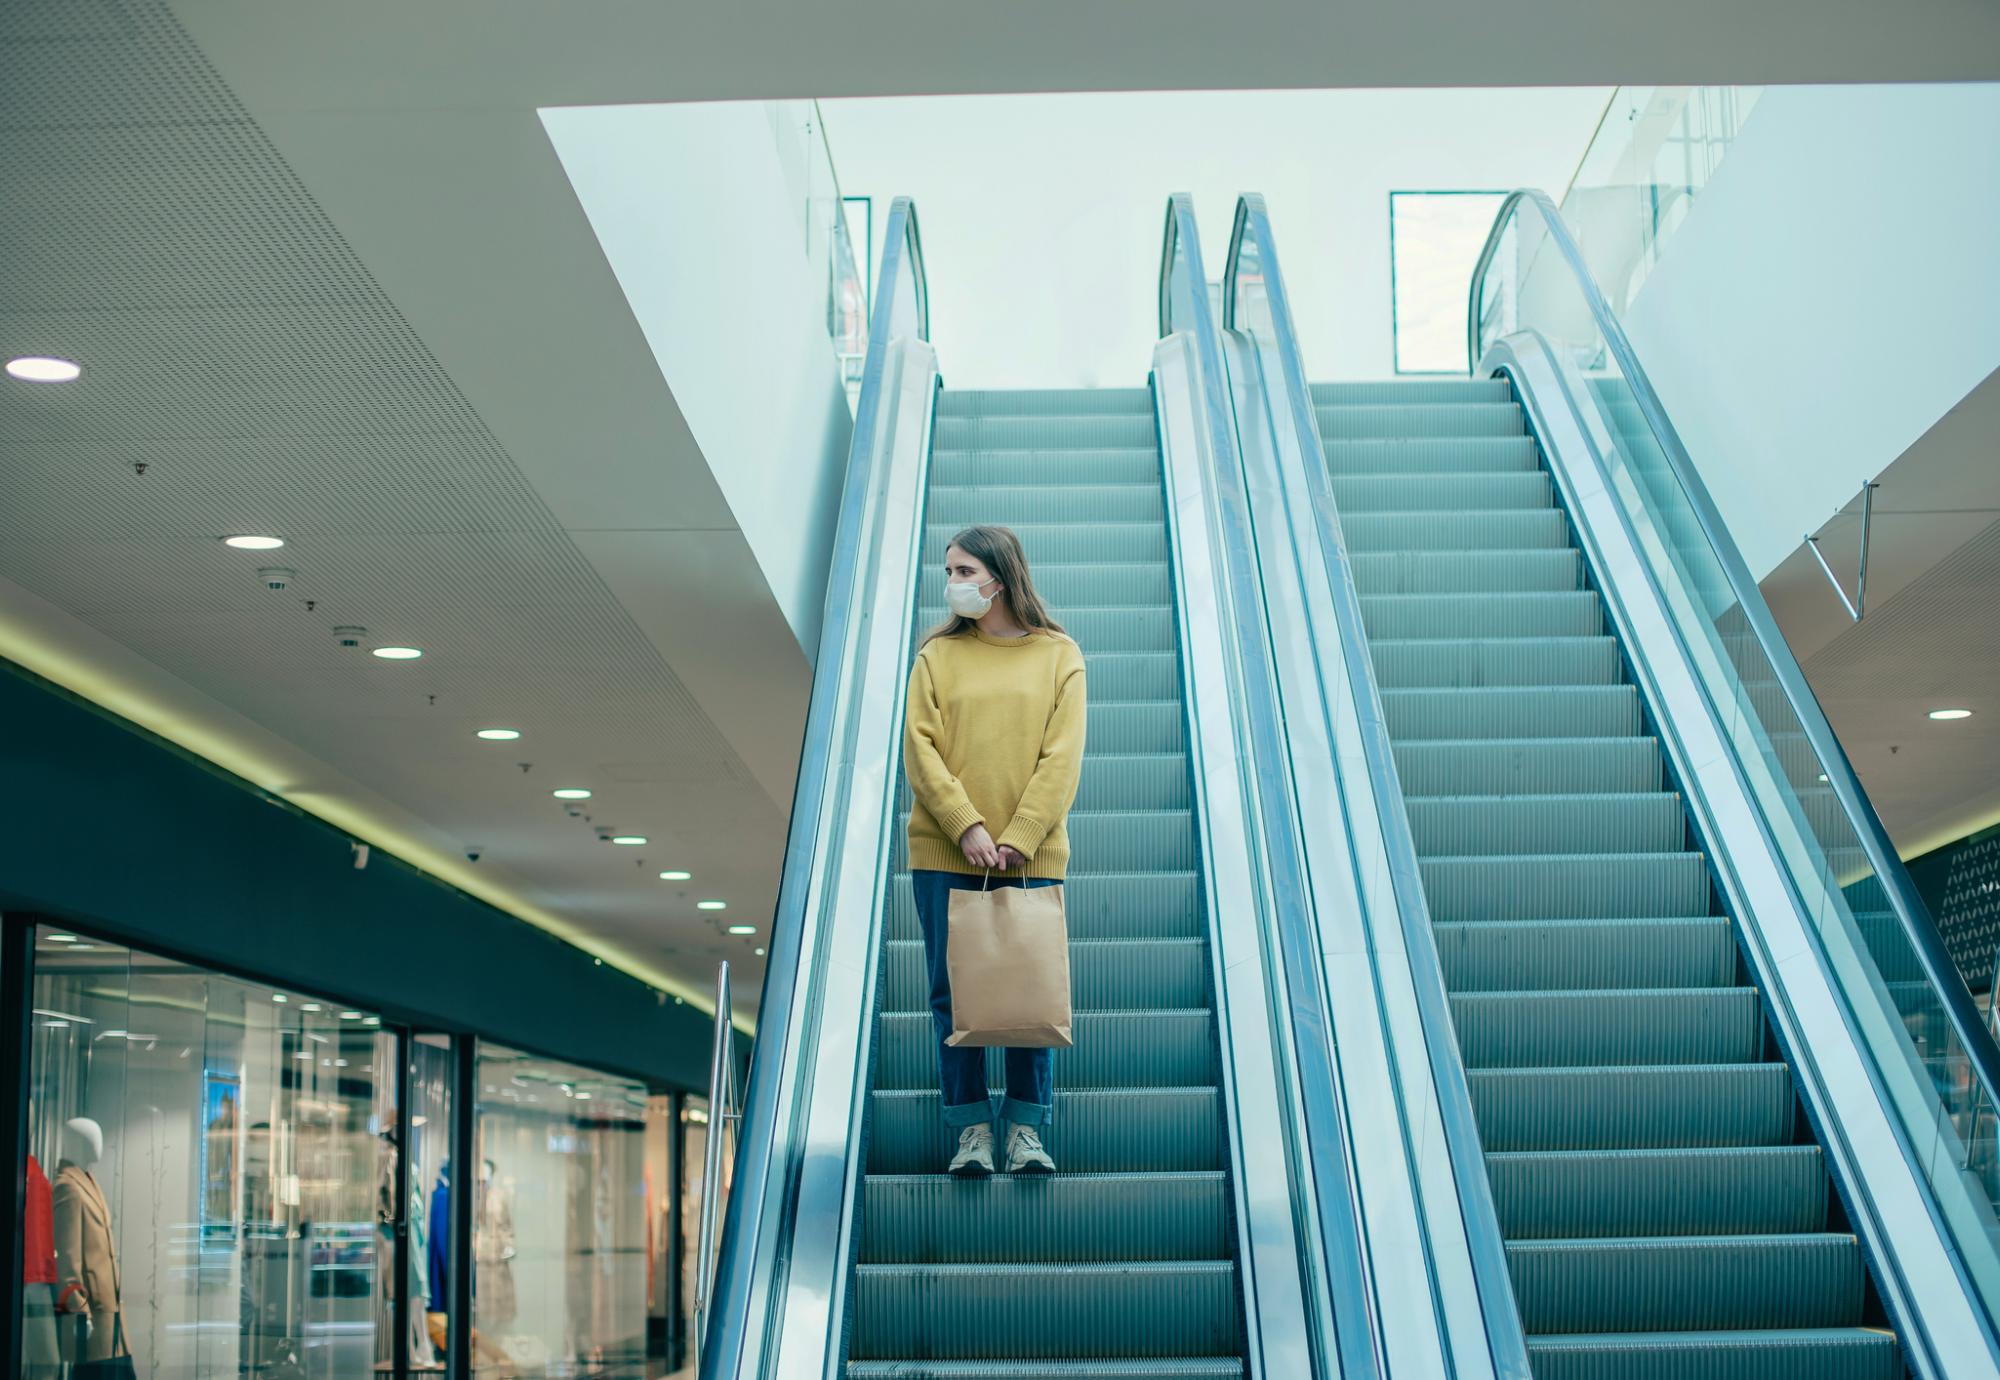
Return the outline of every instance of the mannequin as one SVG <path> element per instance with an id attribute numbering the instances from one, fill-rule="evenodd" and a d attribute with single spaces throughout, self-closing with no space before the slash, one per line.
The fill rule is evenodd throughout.
<path id="1" fill-rule="evenodd" d="M 510 1263 L 516 1252 L 510 1189 L 497 1179 L 493 1160 L 482 1160 L 474 1229 L 475 1237 L 476 1285 L 478 1296 L 476 1315 L 484 1326 L 495 1329 L 505 1328 L 516 1316 L 516 1298 Z"/>
<path id="2" fill-rule="evenodd" d="M 29 1153 L 25 1166 L 23 1231 L 24 1242 L 21 1363 L 23 1380 L 54 1380 L 60 1371 L 61 1359 L 54 1308 L 57 1265 L 53 1231 L 52 1187 L 37 1159 Z M 31 1108 L 30 1143 L 34 1140 L 33 1113 Z"/>
<path id="3" fill-rule="evenodd" d="M 87 1337 L 80 1330 L 62 1329 L 67 1350 L 82 1349 L 72 1360 L 102 1360 L 114 1355 L 122 1325 L 119 1269 L 111 1214 L 106 1200 L 92 1173 L 103 1155 L 104 1133 L 97 1121 L 79 1116 L 64 1123 L 61 1140 L 61 1156 L 52 1192 L 52 1211 L 57 1263 L 57 1310 L 64 1315 L 82 1315 L 90 1319 Z"/>

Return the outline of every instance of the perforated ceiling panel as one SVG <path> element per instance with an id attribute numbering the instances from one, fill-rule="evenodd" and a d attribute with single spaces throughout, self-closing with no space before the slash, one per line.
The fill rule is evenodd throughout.
<path id="1" fill-rule="evenodd" d="M 162 4 L 13 0 L 0 14 L 0 357 L 48 353 L 83 362 L 81 384 L 38 387 L 0 379 L 0 572 L 485 854 L 533 899 L 698 981 L 718 954 L 749 955 L 691 904 L 696 895 L 766 896 L 784 819 L 259 129 Z M 418 644 L 423 660 L 396 664 L 335 644 L 337 625 L 366 627 L 368 644 Z M 591 820 L 566 818 L 548 791 L 577 780 L 599 786 Z M 290 544 L 269 554 L 230 550 L 217 539 L 234 532 L 278 532 Z M 597 843 L 598 823 L 648 835 L 644 850 Z M 485 745 L 472 732 L 488 724 L 523 728 L 520 743 Z M 293 567 L 297 578 L 277 593 L 259 584 L 260 566 Z M 698 871 L 692 887 L 671 888 L 654 875 L 669 865 Z M 524 349 L 522 387 L 535 386 Z"/>

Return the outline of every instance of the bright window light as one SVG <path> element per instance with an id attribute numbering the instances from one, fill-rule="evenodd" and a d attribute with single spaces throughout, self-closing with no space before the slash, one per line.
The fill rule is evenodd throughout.
<path id="1" fill-rule="evenodd" d="M 1395 370 L 1398 374 L 1467 373 L 1467 305 L 1472 273 L 1504 195 L 1499 193 L 1462 191 L 1416 191 L 1390 193 L 1390 242 Z"/>

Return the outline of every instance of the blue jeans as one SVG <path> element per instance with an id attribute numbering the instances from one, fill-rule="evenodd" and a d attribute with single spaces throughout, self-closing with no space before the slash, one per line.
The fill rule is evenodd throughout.
<path id="1" fill-rule="evenodd" d="M 993 1108 L 986 1080 L 986 1049 L 946 1044 L 953 1029 L 952 1003 L 946 956 L 950 891 L 980 888 L 983 878 L 967 874 L 919 869 L 910 872 L 915 904 L 924 939 L 933 1020 L 938 1046 L 944 1122 L 954 1130 L 993 1119 Z M 1049 1048 L 1010 1048 L 1005 1051 L 1005 1097 L 1000 1110 L 1005 1121 L 1039 1127 L 1051 1121 L 1053 1092 L 1053 1050 Z M 993 876 L 985 885 L 1041 887 L 1057 884 L 1051 879 Z"/>

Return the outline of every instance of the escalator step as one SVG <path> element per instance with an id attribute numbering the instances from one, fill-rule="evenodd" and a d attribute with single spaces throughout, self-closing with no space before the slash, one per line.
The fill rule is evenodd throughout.
<path id="1" fill-rule="evenodd" d="M 1182 694 L 1177 656 L 1171 651 L 1139 652 L 1105 652 L 1092 648 L 1085 651 L 1088 688 L 1091 698 L 1109 702 L 1171 700 L 1178 703 Z"/>
<path id="2" fill-rule="evenodd" d="M 1811 1233 L 1826 1229 L 1829 1186 L 1818 1145 L 1776 1147 L 1489 1153 L 1487 1167 L 1503 1231 L 1509 1239 Z"/>
<path id="3" fill-rule="evenodd" d="M 973 417 L 939 415 L 933 426 L 933 447 L 937 450 L 981 449 L 1095 449 L 1119 447 L 1155 447 L 1157 438 L 1155 418 L 1151 411 L 1092 415 L 984 415 Z M 936 495 L 932 495 L 932 516 L 936 517 Z"/>
<path id="4" fill-rule="evenodd" d="M 1623 669 L 1615 640 L 1609 636 L 1510 638 L 1376 640 L 1371 645 L 1378 684 L 1383 690 L 1411 688 L 1470 688 L 1490 686 L 1596 686 L 1617 684 Z"/>
<path id="5" fill-rule="evenodd" d="M 1332 475 L 1504 472 L 1532 471 L 1539 467 L 1539 455 L 1532 437 L 1468 437 L 1403 440 L 1377 438 L 1324 441 L 1324 448 Z"/>
<path id="6" fill-rule="evenodd" d="M 1127 872 L 1154 865 L 1164 870 L 1193 870 L 1197 851 L 1193 818 L 1189 810 L 1154 810 L 1078 812 L 1067 817 L 1067 830 L 1073 855 L 1088 859 L 1096 869 Z M 892 865 L 899 872 L 908 867 L 907 835 L 900 827 L 892 843 Z"/>
<path id="7" fill-rule="evenodd" d="M 1636 791 L 1656 791 L 1663 785 L 1663 763 L 1656 740 L 1649 737 L 1628 736 L 1615 738 L 1533 739 L 1493 739 L 1477 741 L 1397 742 L 1393 746 L 1399 778 L 1406 794 L 1420 796 Z"/>
<path id="8" fill-rule="evenodd" d="M 1545 508 L 1553 501 L 1549 475 L 1538 469 L 1514 472 L 1350 474 L 1333 474 L 1330 486 L 1341 513 L 1391 512 L 1529 509 Z"/>
<path id="9" fill-rule="evenodd" d="M 947 1263 L 989 1260 L 1016 1262 L 1069 1262 L 1102 1259 L 1109 1253 L 1128 1260 L 1221 1260 L 1230 1255 L 1228 1190 L 1222 1171 L 1185 1173 L 1079 1174 L 1032 1180 L 1005 1176 L 971 1182 L 942 1175 L 870 1176 L 864 1184 L 860 1258 L 869 1263 Z"/>
<path id="10" fill-rule="evenodd" d="M 1157 1380 L 1231 1380 L 1244 1374 L 1243 1362 L 1231 1357 L 1172 1358 L 1154 1357 L 1141 1360 L 1030 1360 L 930 1361 L 902 1360 L 850 1362 L 846 1373 L 850 1380 Z"/>
<path id="11" fill-rule="evenodd" d="M 1432 512 L 1368 513 L 1342 516 L 1342 530 L 1350 553 L 1415 550 L 1450 551 L 1568 547 L 1570 531 L 1565 515 L 1556 508 L 1549 509 L 1446 513 Z"/>
<path id="12" fill-rule="evenodd" d="M 1637 736 L 1642 721 L 1636 691 L 1628 684 L 1596 686 L 1387 689 L 1380 692 L 1385 716 L 1391 735 L 1408 742 L 1520 738 L 1539 731 L 1548 738 L 1578 737 L 1593 738 Z M 1448 791 L 1437 794 L 1479 793 Z"/>
<path id="13" fill-rule="evenodd" d="M 1456 992 L 1726 986 L 1737 981 L 1737 953 L 1731 922 L 1725 917 L 1607 919 L 1519 920 L 1435 925 L 1435 940 L 1448 987 Z"/>
<path id="14" fill-rule="evenodd" d="M 1896 1338 L 1889 1332 L 1867 1328 L 1815 1329 L 1539 1336 L 1529 1339 L 1529 1350 L 1536 1380 L 1903 1380 L 1905 1372 Z"/>
<path id="15" fill-rule="evenodd" d="M 1524 1326 L 1529 1333 L 1642 1332 L 1716 1329 L 1848 1327 L 1862 1318 L 1864 1273 L 1858 1242 L 1846 1234 L 1806 1234 L 1738 1237 L 1716 1236 L 1587 1240 L 1509 1241 L 1507 1252 Z"/>
<path id="16" fill-rule="evenodd" d="M 1555 548 L 1484 552 L 1378 552 L 1350 557 L 1357 590 L 1362 594 L 1568 591 L 1581 589 L 1581 555 L 1572 549 Z"/>
<path id="17" fill-rule="evenodd" d="M 1186 811 L 1190 802 L 1189 766 L 1185 755 L 1171 753 L 1137 754 L 1087 753 L 1080 775 L 1079 792 L 1072 810 L 1080 814 L 1101 811 Z"/>
<path id="18" fill-rule="evenodd" d="M 1169 560 L 1166 527 L 1159 521 L 1098 522 L 1083 525 L 1056 520 L 1038 523 L 1015 522 L 1008 524 L 1021 540 L 1032 567 L 1053 564 L 1099 561 L 1109 564 L 1127 561 L 1156 562 Z M 967 523 L 953 522 L 933 515 L 927 518 L 922 551 L 925 577 L 932 577 L 941 566 L 951 538 Z"/>
<path id="19" fill-rule="evenodd" d="M 1488 1152 L 1570 1148 L 1600 1149 L 1778 1145 L 1789 1142 L 1794 1132 L 1795 1104 L 1788 1068 L 1775 1062 L 1701 1065 L 1468 1070 L 1467 1079 L 1483 1142 Z"/>
<path id="20" fill-rule="evenodd" d="M 1116 1357 L 1175 1356 L 1240 1353 L 1242 1342 L 1233 1261 L 1123 1261 L 1085 1264 L 1023 1264 L 859 1265 L 854 1276 L 854 1350 L 858 1359 L 904 1356 L 932 1356 L 961 1358 L 1094 1355 Z"/>
<path id="21" fill-rule="evenodd" d="M 1129 484 L 1157 482 L 1160 468 L 1157 454 L 1150 446 L 1082 450 L 1046 449 L 986 449 L 938 450 L 933 453 L 930 474 L 933 494 L 949 488 L 982 484 Z M 1043 571 L 1035 569 L 1036 583 L 1041 584 Z"/>
<path id="22" fill-rule="evenodd" d="M 1206 1005 L 1208 995 L 1207 950 L 1202 938 L 1166 939 L 1072 940 L 1070 944 L 1071 1001 L 1077 1010 L 1187 1009 Z M 881 982 L 883 1011 L 928 1011 L 928 987 L 921 941 L 892 941 L 885 949 Z"/>
<path id="23" fill-rule="evenodd" d="M 1093 654 L 1110 653 L 1144 653 L 1159 654 L 1171 652 L 1177 643 L 1172 607 L 1156 604 L 1145 604 L 1110 609 L 1098 608 L 1063 610 L 1060 621 L 1071 637 Z M 932 611 L 938 616 L 922 624 L 927 628 L 942 619 L 942 606 Z M 1172 707 L 1178 712 L 1179 706 L 1177 693 Z M 1098 745 L 1093 741 L 1086 750 L 1094 750 Z"/>
<path id="24" fill-rule="evenodd" d="M 1316 410 L 1323 439 L 1380 438 L 1406 439 L 1467 436 L 1519 436 L 1527 434 L 1522 410 L 1511 401 L 1421 405 L 1393 403 L 1321 406 Z"/>
<path id="25" fill-rule="evenodd" d="M 930 522 L 1003 524 L 1064 522 L 1071 523 L 1164 521 L 1163 496 L 1158 482 L 1135 484 L 1082 486 L 1076 485 L 993 484 L 939 489 L 930 496 L 927 514 Z"/>
<path id="26" fill-rule="evenodd" d="M 1155 409 L 1150 388 L 1131 388 L 987 390 L 953 389 L 942 392 L 937 399 L 937 416 L 950 417 L 1142 415 L 1150 417 Z M 1154 454 L 1155 471 L 1159 461 Z"/>
<path id="27" fill-rule="evenodd" d="M 1192 938 L 1204 935 L 1198 879 L 1194 873 L 1122 873 L 1073 870 L 1065 885 L 1065 914 L 1072 940 L 1163 938 Z M 892 878 L 885 937 L 891 940 L 917 940 L 921 938 L 907 873 Z"/>
<path id="28" fill-rule="evenodd" d="M 1679 795 L 1670 793 L 1626 794 L 1551 794 L 1527 797 L 1409 797 L 1408 815 L 1417 851 L 1424 856 L 1460 856 L 1549 852 L 1581 853 L 1602 852 L 1677 852 L 1687 845 L 1687 826 Z"/>
<path id="29" fill-rule="evenodd" d="M 1454 378 L 1401 379 L 1383 382 L 1357 381 L 1324 382 L 1309 384 L 1309 396 L 1316 407 L 1343 406 L 1377 403 L 1415 404 L 1508 403 L 1513 401 L 1511 386 L 1505 379 Z"/>
<path id="30" fill-rule="evenodd" d="M 1131 563 L 1112 566 L 1093 564 L 1049 564 L 1033 568 L 1035 587 L 1051 607 L 1063 609 L 1066 616 L 1087 608 L 1115 608 L 1139 605 L 1168 605 L 1173 597 L 1170 566 L 1164 562 Z M 920 590 L 918 623 L 922 627 L 940 619 L 944 611 L 938 586 L 929 583 Z"/>
<path id="31" fill-rule="evenodd" d="M 1503 638 L 1510 637 L 1596 637 L 1604 632 L 1603 612 L 1596 592 L 1587 590 L 1512 593 L 1390 594 L 1363 595 L 1360 601 L 1364 624 L 1371 639 Z"/>
<path id="32" fill-rule="evenodd" d="M 1693 852 L 1678 854 L 1427 858 L 1419 863 L 1433 920 L 1448 923 L 1462 921 L 1591 918 L 1610 915 L 1699 916 L 1710 913 L 1711 892 L 1705 856 Z"/>
<path id="33" fill-rule="evenodd" d="M 1760 999 L 1754 988 L 1703 988 L 1695 989 L 1633 989 L 1563 992 L 1486 992 L 1449 994 L 1463 1058 L 1468 1068 L 1572 1067 L 1599 1064 L 1749 1063 L 1760 1057 L 1763 1031 Z"/>
<path id="34" fill-rule="evenodd" d="M 1210 1011 L 1201 1010 L 1077 1011 L 1074 1016 L 1074 1048 L 1056 1051 L 1056 1076 L 1063 1087 L 1085 1089 L 1122 1087 L 1213 1086 L 1217 1079 L 1215 1040 Z M 926 1011 L 885 1011 L 878 1017 L 876 1087 L 886 1090 L 935 1088 L 938 1063 L 932 1015 Z M 987 1084 L 996 1089 L 1002 1086 L 1003 1051 L 987 1051 Z"/>
<path id="35" fill-rule="evenodd" d="M 1070 1090 L 1057 1083 L 1053 1121 L 1044 1138 L 1063 1173 L 1213 1170 L 1223 1168 L 1222 1109 L 1217 1088 Z M 934 1090 L 886 1091 L 872 1091 L 868 1172 L 886 1174 L 935 1174 L 944 1172 L 956 1141 L 940 1120 L 940 1094 Z"/>

